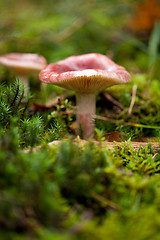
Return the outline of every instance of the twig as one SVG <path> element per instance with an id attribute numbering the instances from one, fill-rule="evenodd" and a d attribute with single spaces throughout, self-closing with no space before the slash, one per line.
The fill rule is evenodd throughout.
<path id="1" fill-rule="evenodd" d="M 121 210 L 122 208 L 120 206 L 113 202 L 109 200 L 98 194 L 94 192 L 93 193 L 92 191 L 91 196 L 100 202 L 101 202 L 106 205 L 112 208 L 117 210 Z"/>
<path id="2" fill-rule="evenodd" d="M 158 154 L 159 153 L 155 153 L 153 157 L 152 156 L 152 160 L 155 160 Z"/>
<path id="3" fill-rule="evenodd" d="M 92 116 L 96 119 L 102 120 L 104 121 L 113 122 L 113 123 L 125 125 L 130 126 L 144 128 L 156 129 L 160 129 L 160 127 L 158 126 L 153 126 L 147 125 L 136 123 L 128 122 L 124 122 L 121 120 L 112 119 L 102 116 L 96 115 Z"/>
<path id="4" fill-rule="evenodd" d="M 129 109 L 128 110 L 128 111 L 129 116 L 132 112 L 132 110 L 135 102 L 137 87 L 137 85 L 135 84 L 132 89 L 132 97 Z"/>
<path id="5" fill-rule="evenodd" d="M 72 25 L 58 33 L 56 36 L 55 34 L 54 41 L 58 42 L 63 40 L 70 36 L 84 25 L 88 20 L 87 18 L 78 18 L 78 19 L 74 21 Z"/>
<path id="6" fill-rule="evenodd" d="M 108 92 L 104 92 L 103 94 L 105 98 L 111 102 L 115 105 L 119 107 L 119 108 L 123 110 L 124 108 L 124 106 L 110 95 Z"/>
<path id="7" fill-rule="evenodd" d="M 108 150 L 113 150 L 115 146 L 115 143 L 113 142 L 101 141 L 103 142 L 93 141 L 95 140 L 91 141 L 96 145 L 101 145 L 99 146 L 104 147 Z M 132 141 L 130 142 L 134 149 L 134 150 L 138 150 L 141 146 L 143 148 L 146 147 L 149 143 L 150 142 L 132 142 Z M 158 152 L 160 149 L 160 143 L 156 142 L 152 142 L 154 143 L 150 143 L 152 148 L 154 151 Z M 62 140 L 55 140 L 57 141 L 53 141 L 47 144 L 47 145 L 51 147 L 55 145 L 58 146 L 61 144 L 62 144 Z M 32 151 L 36 152 L 38 149 L 42 148 L 42 146 L 38 146 L 30 149 L 26 149 L 22 151 L 25 153 L 29 153 L 28 152 Z M 75 145 L 78 142 L 81 143 L 82 146 L 85 146 L 88 142 L 88 141 L 80 139 L 78 141 L 76 140 L 78 139 L 74 140 Z M 121 144 L 122 143 L 118 142 L 118 146 L 121 146 Z M 69 139 L 64 139 L 64 141 L 66 141 Z"/>

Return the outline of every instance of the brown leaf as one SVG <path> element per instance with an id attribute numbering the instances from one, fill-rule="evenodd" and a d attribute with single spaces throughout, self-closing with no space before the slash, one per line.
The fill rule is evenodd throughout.
<path id="1" fill-rule="evenodd" d="M 105 139 L 109 142 L 114 142 L 112 141 L 121 142 L 124 134 L 118 131 L 114 131 L 109 133 L 104 134 Z"/>
<path id="2" fill-rule="evenodd" d="M 160 4 L 158 0 L 144 0 L 143 2 L 138 4 L 135 8 L 135 16 L 132 17 L 134 18 L 130 21 L 129 26 L 132 30 L 137 31 L 147 31 L 145 32 L 151 31 L 154 26 L 154 24 L 156 21 L 160 21 Z"/>

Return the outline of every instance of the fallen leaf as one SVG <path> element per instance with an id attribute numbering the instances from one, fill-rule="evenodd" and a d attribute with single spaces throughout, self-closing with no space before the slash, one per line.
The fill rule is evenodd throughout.
<path id="1" fill-rule="evenodd" d="M 152 30 L 156 21 L 160 21 L 160 4 L 158 0 L 145 0 L 141 3 L 140 3 L 136 6 L 135 7 L 135 14 L 129 23 L 129 28 L 130 28 L 135 31 L 144 31 L 148 32 Z"/>
<path id="2" fill-rule="evenodd" d="M 121 142 L 124 135 L 122 132 L 116 131 L 112 131 L 114 132 L 107 133 L 103 135 L 108 142 L 114 142 L 112 141 Z"/>

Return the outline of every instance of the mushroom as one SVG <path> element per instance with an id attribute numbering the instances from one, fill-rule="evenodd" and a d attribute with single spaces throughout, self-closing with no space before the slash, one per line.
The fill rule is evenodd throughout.
<path id="1" fill-rule="evenodd" d="M 76 91 L 77 112 L 78 134 L 80 133 L 80 128 L 82 131 L 84 138 L 92 138 L 94 134 L 94 129 L 95 125 L 94 121 L 94 117 L 96 113 L 96 94 L 101 91 L 111 86 L 128 82 L 130 75 L 125 69 L 124 67 L 118 65 L 111 60 L 106 56 L 101 54 L 95 53 L 90 53 L 77 56 L 72 56 L 60 61 L 48 65 L 41 71 L 39 76 L 41 81 L 48 83 L 54 84 L 67 89 Z"/>
<path id="2" fill-rule="evenodd" d="M 8 69 L 14 72 L 19 80 L 22 81 L 23 84 L 25 88 L 25 94 L 24 92 L 25 97 L 28 93 L 29 87 L 29 82 L 28 75 L 32 73 L 34 73 L 43 69 L 47 64 L 46 60 L 44 57 L 37 54 L 25 53 L 9 53 L 11 54 L 7 54 L 0 56 L 0 63 Z"/>

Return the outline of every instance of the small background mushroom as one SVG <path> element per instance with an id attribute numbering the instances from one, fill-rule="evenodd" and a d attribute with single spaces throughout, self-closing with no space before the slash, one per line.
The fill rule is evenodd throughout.
<path id="1" fill-rule="evenodd" d="M 77 132 L 79 135 L 82 129 L 83 138 L 92 138 L 94 134 L 94 128 L 95 126 L 94 121 L 94 117 L 96 113 L 96 94 L 106 88 L 110 87 L 114 85 L 125 83 L 129 80 L 130 74 L 126 71 L 124 67 L 118 65 L 104 55 L 95 53 L 86 54 L 77 56 L 72 56 L 65 59 L 49 65 L 40 72 L 40 80 L 46 83 L 54 84 L 67 89 L 73 90 L 76 92 L 77 112 L 77 123 L 78 125 Z"/>
<path id="2" fill-rule="evenodd" d="M 24 96 L 25 94 L 25 97 L 28 93 L 29 87 L 29 80 L 28 78 L 29 74 L 34 73 L 35 73 L 41 70 L 45 67 L 47 63 L 45 58 L 44 57 L 37 54 L 25 53 L 9 53 L 11 54 L 7 54 L 0 56 L 0 64 L 1 64 L 9 70 L 11 70 L 16 76 L 23 84 L 25 88 Z"/>

